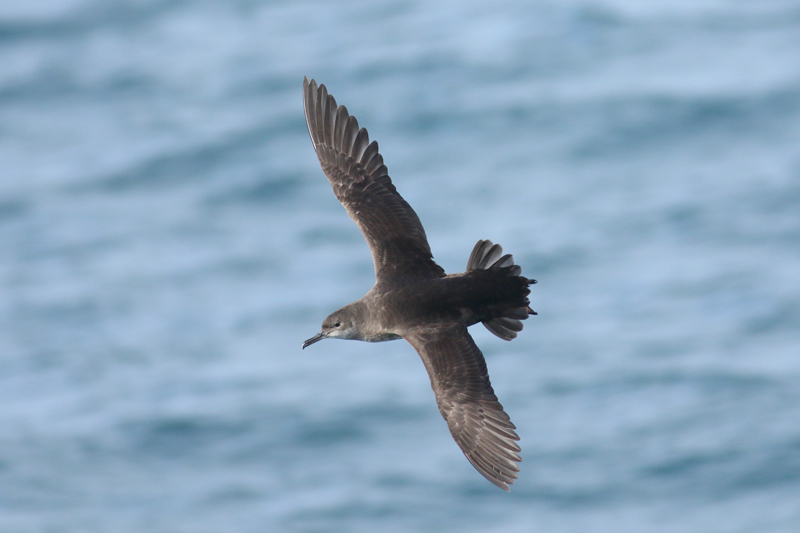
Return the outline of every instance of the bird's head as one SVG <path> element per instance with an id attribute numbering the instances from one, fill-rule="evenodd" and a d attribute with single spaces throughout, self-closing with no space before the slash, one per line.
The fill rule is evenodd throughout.
<path id="1" fill-rule="evenodd" d="M 321 331 L 316 335 L 305 341 L 302 346 L 303 349 L 312 344 L 326 338 L 335 338 L 361 340 L 362 336 L 357 324 L 357 319 L 358 315 L 356 307 L 351 304 L 332 313 L 323 321 Z"/>

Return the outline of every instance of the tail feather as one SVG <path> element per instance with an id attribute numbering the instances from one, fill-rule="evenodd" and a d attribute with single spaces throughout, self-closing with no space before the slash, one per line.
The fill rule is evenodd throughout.
<path id="1" fill-rule="evenodd" d="M 480 240 L 476 244 L 467 262 L 467 271 L 476 270 L 504 270 L 508 277 L 520 277 L 529 286 L 537 281 L 530 280 L 521 276 L 521 267 L 514 264 L 512 254 L 503 255 L 502 247 L 498 244 L 494 244 L 488 240 Z M 504 340 L 512 340 L 523 327 L 522 321 L 532 314 L 536 314 L 529 306 L 528 298 L 524 298 L 523 305 L 509 306 L 500 311 L 501 315 L 482 322 L 487 329 L 495 335 Z M 523 296 L 527 296 L 529 290 L 525 289 Z"/>
<path id="2" fill-rule="evenodd" d="M 467 270 L 487 269 L 490 268 L 490 261 L 492 266 L 495 260 L 499 258 L 502 253 L 502 247 L 499 245 L 494 245 L 490 240 L 481 240 L 483 241 L 478 241 L 473 250 L 468 261 Z"/>
<path id="3" fill-rule="evenodd" d="M 506 254 L 496 261 L 493 266 L 496 268 L 503 268 L 507 267 L 514 266 L 513 258 L 511 254 Z"/>

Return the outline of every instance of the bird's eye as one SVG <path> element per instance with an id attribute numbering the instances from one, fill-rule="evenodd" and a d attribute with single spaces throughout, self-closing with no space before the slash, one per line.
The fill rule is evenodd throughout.
<path id="1" fill-rule="evenodd" d="M 336 328 L 340 327 L 341 323 L 340 325 L 340 322 L 337 322 L 332 326 Z"/>

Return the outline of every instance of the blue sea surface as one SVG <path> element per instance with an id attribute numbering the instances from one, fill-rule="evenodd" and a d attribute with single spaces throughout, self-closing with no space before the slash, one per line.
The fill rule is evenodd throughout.
<path id="1" fill-rule="evenodd" d="M 791 533 L 800 531 L 800 5 L 795 1 L 549 0 L 495 2 L 180 0 L 41 0 L 0 4 L 0 532 L 560 532 Z M 532 290 L 533 316 L 517 339 L 507 344 L 478 325 L 470 330 L 485 354 L 494 388 L 521 435 L 522 472 L 509 494 L 495 488 L 470 466 L 448 433 L 418 355 L 405 341 L 376 344 L 328 341 L 300 350 L 328 313 L 369 291 L 374 279 L 369 250 L 320 171 L 305 125 L 301 94 L 305 74 L 325 84 L 379 143 L 393 182 L 424 223 L 436 260 L 449 272 L 462 271 L 476 240 L 500 242 L 537 284 Z"/>

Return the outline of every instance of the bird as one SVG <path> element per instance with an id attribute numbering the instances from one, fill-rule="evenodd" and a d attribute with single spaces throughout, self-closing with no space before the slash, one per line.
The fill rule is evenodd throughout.
<path id="1" fill-rule="evenodd" d="M 467 328 L 479 322 L 500 339 L 511 341 L 523 328 L 522 321 L 537 313 L 530 308 L 529 287 L 537 281 L 523 277 L 511 254 L 504 254 L 501 246 L 489 240 L 478 240 L 469 257 L 465 273 L 448 274 L 435 262 L 423 227 L 416 213 L 397 191 L 389 175 L 376 141 L 370 142 L 368 132 L 329 94 L 325 85 L 305 77 L 303 84 L 304 111 L 310 137 L 323 172 L 331 184 L 334 193 L 362 233 L 371 252 L 376 280 L 374 286 L 362 298 L 335 311 L 323 320 L 320 332 L 303 342 L 302 349 L 324 339 L 333 338 L 375 342 L 404 339 L 417 351 L 428 373 L 438 408 L 455 441 L 474 468 L 493 484 L 506 491 L 518 478 L 520 455 L 519 438 L 514 425 L 498 400 L 490 381 L 484 356 L 469 333 Z"/>

